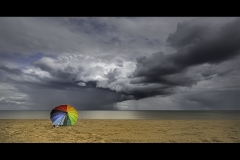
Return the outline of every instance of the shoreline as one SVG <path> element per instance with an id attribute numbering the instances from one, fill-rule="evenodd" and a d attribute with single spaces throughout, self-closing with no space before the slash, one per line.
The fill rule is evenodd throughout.
<path id="1" fill-rule="evenodd" d="M 74 126 L 54 127 L 50 119 L 0 119 L 0 143 L 217 143 L 240 143 L 240 120 L 215 120 L 203 119 L 199 120 L 195 119 L 177 120 L 136 119 L 79 119 Z"/>

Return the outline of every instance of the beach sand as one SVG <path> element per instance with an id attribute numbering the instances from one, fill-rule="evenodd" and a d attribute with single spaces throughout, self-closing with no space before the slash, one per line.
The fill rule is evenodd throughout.
<path id="1" fill-rule="evenodd" d="M 240 143 L 240 120 L 121 120 L 92 120 L 85 120 L 79 119 L 74 126 L 53 127 L 51 120 L 33 119 L 2 119 L 0 122 L 0 142 L 3 143 L 114 143 L 118 142 L 123 143 L 183 143 L 188 142 L 192 143 L 219 142 L 224 142 L 229 143 L 236 142 Z"/>

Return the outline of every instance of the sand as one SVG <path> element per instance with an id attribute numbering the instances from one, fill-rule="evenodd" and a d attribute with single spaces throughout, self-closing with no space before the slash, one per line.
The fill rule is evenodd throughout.
<path id="1" fill-rule="evenodd" d="M 205 143 L 218 142 L 229 143 L 240 142 L 240 120 L 78 120 L 76 124 L 72 126 L 55 127 L 54 129 L 50 120 L 33 119 L 19 119 L 17 120 L 10 119 L 6 120 L 0 120 L 0 142 L 3 143 Z"/>

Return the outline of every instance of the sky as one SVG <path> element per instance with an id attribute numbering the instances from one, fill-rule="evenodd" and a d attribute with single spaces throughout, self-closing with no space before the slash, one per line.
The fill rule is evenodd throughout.
<path id="1" fill-rule="evenodd" d="M 49 110 L 61 104 L 68 104 L 79 110 L 240 110 L 240 17 L 0 17 L 0 110 Z"/>

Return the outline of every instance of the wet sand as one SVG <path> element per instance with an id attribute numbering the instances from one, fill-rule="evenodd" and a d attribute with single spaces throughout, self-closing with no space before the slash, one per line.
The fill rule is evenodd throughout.
<path id="1" fill-rule="evenodd" d="M 101 120 L 78 120 L 74 126 L 53 127 L 53 125 L 50 120 L 34 119 L 5 119 L 0 120 L 0 143 L 120 143 L 190 143 L 208 143 L 215 142 L 233 143 L 235 142 L 240 143 L 240 120 Z"/>

